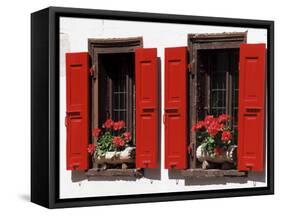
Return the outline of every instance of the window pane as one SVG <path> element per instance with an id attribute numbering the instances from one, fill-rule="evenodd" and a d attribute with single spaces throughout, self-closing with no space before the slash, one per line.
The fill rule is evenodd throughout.
<path id="1" fill-rule="evenodd" d="M 211 99 L 211 114 L 217 116 L 223 113 L 226 113 L 226 74 L 228 70 L 228 56 L 227 52 L 223 51 L 212 51 L 210 57 L 212 61 L 211 70 L 211 95 L 210 93 Z"/>
<path id="2" fill-rule="evenodd" d="M 122 120 L 127 121 L 126 117 L 126 113 L 128 109 L 126 105 L 126 99 L 127 95 L 126 88 L 126 80 L 127 70 L 124 64 L 125 63 L 122 54 L 115 54 L 115 60 L 114 71 L 111 72 L 114 73 L 111 77 L 112 81 L 112 117 L 114 121 L 118 121 Z"/>

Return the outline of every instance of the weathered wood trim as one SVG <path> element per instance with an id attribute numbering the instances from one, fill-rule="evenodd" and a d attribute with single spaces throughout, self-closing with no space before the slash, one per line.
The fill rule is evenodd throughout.
<path id="1" fill-rule="evenodd" d="M 192 34 L 188 34 L 188 37 L 191 42 L 195 43 L 208 42 L 214 42 L 239 41 L 243 41 L 247 36 L 247 31 L 243 32 L 232 32 L 214 33 L 208 33 Z"/>
<path id="2" fill-rule="evenodd" d="M 86 174 L 88 177 L 105 176 L 111 177 L 113 176 L 117 177 L 119 176 L 126 177 L 124 176 L 131 177 L 139 178 L 143 177 L 144 173 L 143 169 L 107 169 L 105 170 L 97 168 L 93 168 L 93 169 L 88 170 L 88 172 L 86 172 Z"/>
<path id="3" fill-rule="evenodd" d="M 188 151 L 192 154 L 190 155 L 189 153 L 189 159 L 191 160 L 190 165 L 190 167 L 195 168 L 196 166 L 196 162 L 195 158 L 196 152 L 195 144 L 194 139 L 195 141 L 195 135 L 192 131 L 192 126 L 195 122 L 195 118 L 193 117 L 197 114 L 194 112 L 195 100 L 194 94 L 196 76 L 194 73 L 194 69 L 196 66 L 195 64 L 196 60 L 196 56 L 194 56 L 194 51 L 192 45 L 189 41 L 189 37 L 188 39 L 188 52 L 189 78 L 189 93 L 187 97 L 189 102 L 188 104 L 189 108 L 188 118 L 188 122 L 189 138 L 186 140 L 190 140 L 189 141 L 188 145 L 191 147 L 191 151 Z"/>
<path id="4" fill-rule="evenodd" d="M 225 49 L 240 48 L 240 46 L 241 40 L 240 42 L 238 41 L 219 41 L 221 42 L 216 42 L 200 43 L 196 44 L 197 50 L 203 50 L 220 49 Z"/>
<path id="5" fill-rule="evenodd" d="M 217 33 L 195 34 L 187 34 L 187 42 L 189 49 L 189 62 L 191 65 L 191 69 L 189 77 L 189 102 L 190 100 L 189 107 L 189 129 L 190 133 L 189 137 L 190 143 L 189 143 L 192 147 L 192 152 L 193 156 L 192 159 L 191 168 L 196 169 L 196 157 L 193 155 L 196 155 L 196 140 L 195 133 L 191 130 L 191 126 L 197 122 L 197 76 L 198 68 L 197 70 L 198 54 L 198 50 L 209 49 L 227 49 L 240 48 L 240 43 L 247 43 L 247 31 L 243 32 L 229 32 Z M 208 80 L 208 85 L 210 85 L 210 80 Z"/>
<path id="6" fill-rule="evenodd" d="M 91 47 L 93 48 L 95 53 L 102 54 L 106 54 L 123 53 L 130 53 L 134 52 L 136 48 L 139 48 L 137 47 L 113 47 L 111 48 L 107 47 L 101 48 Z"/>
<path id="7" fill-rule="evenodd" d="M 231 170 L 211 169 L 188 169 L 186 170 L 182 170 L 181 173 L 182 176 L 194 178 L 204 178 L 209 177 L 207 178 L 222 177 L 247 177 L 247 172 L 244 172 L 233 169 Z"/>
<path id="8" fill-rule="evenodd" d="M 105 39 L 101 38 L 89 38 L 88 41 L 89 46 L 90 50 L 97 49 L 97 48 L 104 49 L 106 48 L 110 50 L 114 50 L 115 48 L 121 50 L 122 50 L 123 47 L 125 50 L 134 51 L 135 48 L 139 47 L 143 47 L 143 38 L 141 37 L 130 37 L 126 38 L 109 38 Z"/>

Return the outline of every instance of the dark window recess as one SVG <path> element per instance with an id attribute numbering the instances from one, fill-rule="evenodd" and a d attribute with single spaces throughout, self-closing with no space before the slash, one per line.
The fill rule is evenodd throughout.
<path id="1" fill-rule="evenodd" d="M 119 53 L 115 54 L 98 54 L 99 64 L 99 107 L 99 127 L 107 118 L 111 118 L 116 121 L 124 120 L 126 123 L 126 129 L 131 132 L 134 138 L 135 114 L 135 93 L 134 70 L 134 53 Z"/>
<path id="2" fill-rule="evenodd" d="M 238 110 L 238 73 L 239 49 L 215 49 L 213 50 L 198 50 L 198 66 L 197 89 L 197 96 L 198 106 L 197 119 L 201 120 L 207 115 L 212 115 L 217 116 L 223 113 L 233 116 L 233 125 L 234 129 L 237 129 Z"/>

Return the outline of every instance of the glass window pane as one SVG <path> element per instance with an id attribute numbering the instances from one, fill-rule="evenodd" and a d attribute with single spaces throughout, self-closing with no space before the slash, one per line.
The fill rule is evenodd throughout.
<path id="1" fill-rule="evenodd" d="M 218 50 L 214 51 L 210 51 L 211 66 L 211 70 L 210 74 L 211 78 L 211 84 L 210 88 L 211 92 L 210 96 L 211 98 L 211 114 L 217 116 L 223 113 L 226 113 L 226 76 L 228 69 L 228 57 L 227 52 Z"/>

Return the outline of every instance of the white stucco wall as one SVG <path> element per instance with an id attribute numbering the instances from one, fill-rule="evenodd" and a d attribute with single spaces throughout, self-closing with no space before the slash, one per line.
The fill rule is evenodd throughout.
<path id="1" fill-rule="evenodd" d="M 87 51 L 87 45 L 88 38 L 99 38 L 130 37 L 143 36 L 144 48 L 157 47 L 158 57 L 161 57 L 161 87 L 162 91 L 161 108 L 163 114 L 164 96 L 164 47 L 187 46 L 187 33 L 204 33 L 237 32 L 248 31 L 247 43 L 266 43 L 267 39 L 267 34 L 265 29 L 238 28 L 228 27 L 216 27 L 193 25 L 156 23 L 142 22 L 120 21 L 93 19 L 67 18 L 61 18 L 60 23 L 60 56 L 61 60 L 60 65 L 60 198 L 70 198 L 89 197 L 131 194 L 158 193 L 164 192 L 187 191 L 235 188 L 260 187 L 266 186 L 266 172 L 262 173 L 250 173 L 248 178 L 231 178 L 209 179 L 185 179 L 176 173 L 169 174 L 164 168 L 164 128 L 162 123 L 161 128 L 161 168 L 156 170 L 145 170 L 145 177 L 137 180 L 129 179 L 121 179 L 99 178 L 91 180 L 86 179 L 84 173 L 66 171 L 66 132 L 64 124 L 64 120 L 66 107 L 65 52 L 78 52 Z"/>

